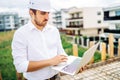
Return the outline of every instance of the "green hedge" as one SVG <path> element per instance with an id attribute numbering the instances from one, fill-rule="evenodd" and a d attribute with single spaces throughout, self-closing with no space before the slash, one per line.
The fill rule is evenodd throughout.
<path id="1" fill-rule="evenodd" d="M 61 35 L 62 42 L 63 48 L 64 48 L 66 53 L 69 55 L 73 55 L 73 53 L 71 52 L 73 52 L 72 48 L 72 44 L 67 41 L 66 35 Z M 84 53 L 87 49 L 88 48 L 84 48 L 80 46 L 78 46 L 78 56 L 81 57 L 82 57 Z M 95 62 L 97 62 L 101 60 L 101 56 L 100 52 L 96 51 L 94 57 Z"/>

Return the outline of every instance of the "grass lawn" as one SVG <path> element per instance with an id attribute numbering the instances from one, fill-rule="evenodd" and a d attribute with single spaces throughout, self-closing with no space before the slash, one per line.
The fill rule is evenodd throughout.
<path id="1" fill-rule="evenodd" d="M 14 31 L 9 31 L 7 32 L 0 32 L 0 70 L 3 80 L 16 80 L 16 73 L 15 69 L 13 65 L 13 61 L 11 53 L 11 44 L 12 38 Z"/>

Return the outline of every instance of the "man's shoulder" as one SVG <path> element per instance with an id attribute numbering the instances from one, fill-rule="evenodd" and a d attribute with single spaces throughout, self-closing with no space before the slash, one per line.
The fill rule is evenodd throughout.
<path id="1" fill-rule="evenodd" d="M 15 31 L 15 33 L 23 33 L 24 34 L 26 32 L 28 24 L 26 24 L 22 26 Z"/>

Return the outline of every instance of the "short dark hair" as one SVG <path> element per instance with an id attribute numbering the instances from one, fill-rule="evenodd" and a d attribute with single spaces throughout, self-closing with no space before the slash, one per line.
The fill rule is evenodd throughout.
<path id="1" fill-rule="evenodd" d="M 32 9 L 30 7 L 31 12 L 32 10 L 35 15 L 36 15 L 36 11 L 38 10 Z"/>

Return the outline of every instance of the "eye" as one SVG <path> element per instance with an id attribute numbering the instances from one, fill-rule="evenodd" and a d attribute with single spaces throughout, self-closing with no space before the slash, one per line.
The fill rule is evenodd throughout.
<path id="1" fill-rule="evenodd" d="M 47 13 L 43 11 L 39 12 L 42 14 L 40 15 L 45 15 Z"/>
<path id="2" fill-rule="evenodd" d="M 41 11 L 40 14 L 43 15 L 47 14 L 48 13 L 49 15 L 49 12 L 47 12 Z"/>

